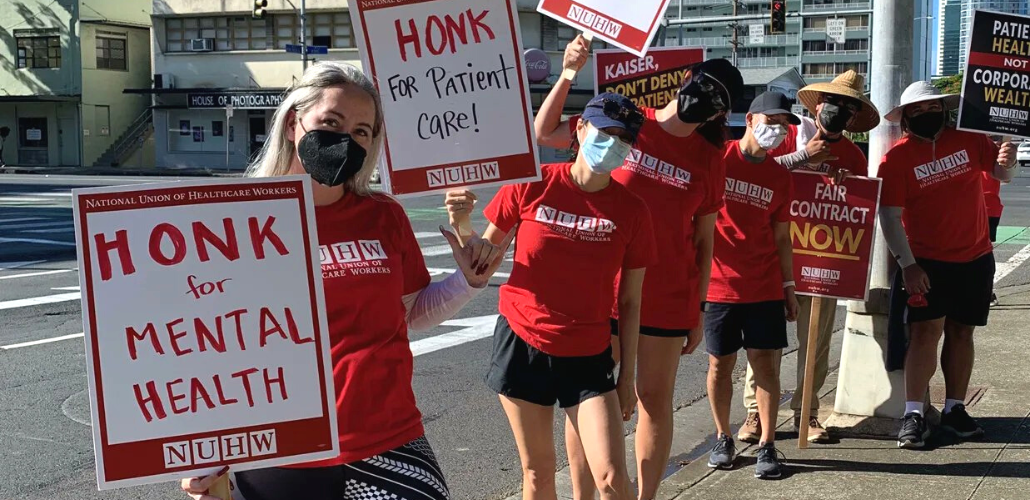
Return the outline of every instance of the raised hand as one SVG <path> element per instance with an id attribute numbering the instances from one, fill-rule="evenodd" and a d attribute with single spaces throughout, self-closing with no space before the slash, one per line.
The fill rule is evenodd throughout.
<path id="1" fill-rule="evenodd" d="M 463 247 L 456 235 L 440 225 L 440 231 L 450 245 L 455 262 L 471 287 L 482 288 L 488 284 L 490 279 L 500 266 L 516 232 L 515 228 L 511 229 L 499 245 L 495 245 L 487 240 L 480 238 L 474 231 Z"/>
<path id="2" fill-rule="evenodd" d="M 563 69 L 570 69 L 579 72 L 587 62 L 589 54 L 590 43 L 580 34 L 571 42 L 566 47 L 563 59 Z"/>

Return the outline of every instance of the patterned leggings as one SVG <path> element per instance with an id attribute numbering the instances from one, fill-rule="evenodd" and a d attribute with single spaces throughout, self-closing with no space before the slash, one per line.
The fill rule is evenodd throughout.
<path id="1" fill-rule="evenodd" d="M 401 447 L 361 461 L 343 465 L 319 468 L 303 469 L 274 468 L 239 472 L 235 474 L 238 490 L 246 500 L 445 500 L 449 499 L 448 489 L 429 442 L 423 436 Z"/>

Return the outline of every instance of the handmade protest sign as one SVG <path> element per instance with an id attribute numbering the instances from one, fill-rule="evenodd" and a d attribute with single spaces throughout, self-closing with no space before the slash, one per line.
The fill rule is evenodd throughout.
<path id="1" fill-rule="evenodd" d="M 967 64 L 964 74 L 962 92 L 963 100 L 959 110 L 958 128 L 965 130 L 1030 138 L 1030 17 L 1026 16 L 981 10 L 975 10 L 973 16 Z"/>
<path id="2" fill-rule="evenodd" d="M 563 23 L 600 38 L 640 57 L 644 56 L 661 23 L 661 19 L 666 11 L 669 0 L 540 0 L 537 11 Z"/>
<path id="3" fill-rule="evenodd" d="M 660 108 L 677 98 L 678 92 L 683 83 L 685 72 L 691 66 L 704 60 L 704 50 L 700 48 L 678 47 L 661 47 L 650 49 L 645 56 L 639 57 L 621 50 L 613 49 L 604 49 L 595 51 L 595 93 L 613 92 L 626 96 L 642 107 Z"/>
<path id="4" fill-rule="evenodd" d="M 398 196 L 442 192 L 464 186 L 488 186 L 540 179 L 539 167 L 517 11 L 513 0 L 358 0 L 351 3 L 351 18 L 365 68 L 381 92 L 386 125 L 385 158 L 383 169 L 384 188 Z"/>
<path id="5" fill-rule="evenodd" d="M 98 488 L 106 489 L 205 475 L 224 465 L 243 470 L 336 457 L 339 453 L 334 387 L 310 185 L 307 175 L 259 180 L 217 181 L 74 190 L 74 213 Z"/>
<path id="6" fill-rule="evenodd" d="M 797 294 L 841 299 L 866 300 L 870 275 L 872 249 L 880 191 L 880 180 L 873 178 L 849 177 L 842 184 L 832 185 L 830 178 L 820 173 L 795 171 L 793 175 L 795 197 L 790 206 L 794 275 Z"/>

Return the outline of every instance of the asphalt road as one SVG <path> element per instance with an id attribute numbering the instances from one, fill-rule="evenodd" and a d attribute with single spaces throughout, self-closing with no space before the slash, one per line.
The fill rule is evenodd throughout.
<path id="1" fill-rule="evenodd" d="M 173 484 L 161 484 L 100 493 L 96 491 L 82 337 L 74 336 L 82 331 L 70 204 L 70 189 L 93 185 L 113 185 L 169 179 L 66 177 L 41 177 L 0 175 L 0 499 L 79 499 L 144 498 L 153 500 L 185 498 Z M 427 429 L 456 499 L 498 499 L 517 491 L 520 483 L 520 468 L 514 443 L 495 395 L 481 383 L 488 361 L 500 277 L 453 321 L 432 330 L 413 335 L 413 342 L 460 331 L 477 340 L 458 343 L 430 352 L 417 351 L 414 386 Z M 996 258 L 1008 272 L 998 283 L 999 288 L 1030 283 L 1029 266 L 1017 266 L 1030 256 L 1030 173 L 1001 189 L 1006 208 Z M 417 234 L 428 266 L 439 278 L 454 269 L 448 248 L 436 228 L 447 220 L 439 198 L 421 198 L 403 202 Z M 675 402 L 679 408 L 700 401 L 704 395 L 705 357 L 700 353 L 681 359 Z M 713 424 L 706 420 L 694 424 L 707 430 Z M 482 191 L 480 200 L 487 201 L 494 191 Z M 561 442 L 561 427 L 556 420 L 556 441 Z M 838 313 L 838 329 L 845 316 Z M 499 272 L 510 272 L 508 262 Z M 673 450 L 674 456 L 689 450 Z"/>

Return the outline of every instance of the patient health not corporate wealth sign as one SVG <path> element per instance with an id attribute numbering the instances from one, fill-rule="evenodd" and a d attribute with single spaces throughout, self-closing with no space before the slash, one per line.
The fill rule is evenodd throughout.
<path id="1" fill-rule="evenodd" d="M 464 186 L 486 186 L 538 180 L 540 174 L 533 120 L 515 0 L 352 0 L 351 17 L 366 73 L 370 73 L 382 96 L 385 124 L 384 189 L 399 196 L 442 192 Z"/>
<path id="2" fill-rule="evenodd" d="M 973 16 L 967 64 L 962 90 L 963 100 L 960 110 L 958 125 L 961 129 L 1003 135 L 1011 135 L 1030 138 L 1030 17 L 1026 16 L 981 10 L 976 10 Z"/>
<path id="3" fill-rule="evenodd" d="M 835 186 L 826 175 L 812 172 L 796 171 L 792 174 L 795 196 L 790 205 L 791 222 L 790 233 L 793 244 L 793 270 L 797 294 L 843 299 L 867 300 L 881 181 L 875 178 L 851 177 Z"/>
<path id="4" fill-rule="evenodd" d="M 589 33 L 638 56 L 643 57 L 660 26 L 660 22 L 669 4 L 668 0 L 540 0 L 537 11 L 563 23 Z"/>
<path id="5" fill-rule="evenodd" d="M 74 215 L 82 296 L 87 365 L 98 487 L 104 489 L 166 481 L 210 473 L 224 464 L 242 470 L 337 457 L 339 451 L 334 386 L 309 177 L 294 177 L 88 189 L 74 191 Z"/>

